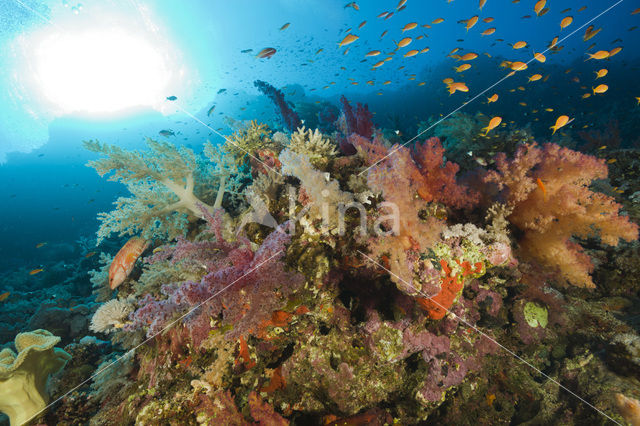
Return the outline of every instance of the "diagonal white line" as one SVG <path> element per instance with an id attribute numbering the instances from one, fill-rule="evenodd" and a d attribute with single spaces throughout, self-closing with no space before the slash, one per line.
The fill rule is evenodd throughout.
<path id="1" fill-rule="evenodd" d="M 53 23 L 50 19 L 24 3 L 20 0 L 12 0 L 15 2 L 32 13 L 40 18 L 46 22 L 56 27 L 56 28 L 60 28 L 59 26 Z"/>
<path id="2" fill-rule="evenodd" d="M 517 359 L 561 388 L 613 422 L 621 426 L 621 424 L 602 411 L 554 379 L 549 376 L 521 357 L 476 327 L 454 313 L 442 305 L 438 302 L 421 291 L 385 267 L 366 254 L 359 250 L 357 250 L 360 254 L 366 258 L 372 263 L 376 265 L 395 277 L 414 290 L 437 305 L 448 313 L 492 342 Z"/>
<path id="3" fill-rule="evenodd" d="M 241 276 L 191 309 L 187 312 L 171 322 L 161 330 L 149 337 L 139 344 L 122 355 L 112 362 L 105 366 L 52 402 L 32 416 L 26 423 L 35 418 L 62 399 L 117 363 L 124 358 L 134 353 L 137 349 L 153 339 L 182 320 L 187 316 L 225 291 L 239 281 L 284 251 L 283 249 L 279 250 L 271 256 L 252 268 Z"/>
<path id="4" fill-rule="evenodd" d="M 175 103 L 176 107 L 184 113 L 219 136 L 229 143 L 235 146 L 244 152 L 252 158 L 260 163 L 269 170 L 283 177 L 284 177 L 279 171 L 271 167 L 248 151 L 240 146 L 234 142 L 229 138 L 207 124 L 186 110 L 179 104 Z"/>
<path id="5" fill-rule="evenodd" d="M 470 99 L 470 100 L 463 103 L 458 107 L 430 126 L 409 140 L 397 146 L 380 159 L 357 174 L 360 176 L 396 152 L 401 148 L 412 142 L 423 134 L 442 122 L 448 118 L 453 114 L 472 102 L 511 76 L 513 71 L 517 72 L 523 69 L 530 63 L 535 60 L 535 56 L 523 65 L 512 71 Z M 617 2 L 606 9 L 573 31 L 552 46 L 555 47 L 585 27 L 623 2 L 625 0 L 618 0 Z M 545 54 L 553 47 L 549 47 L 540 53 Z"/>

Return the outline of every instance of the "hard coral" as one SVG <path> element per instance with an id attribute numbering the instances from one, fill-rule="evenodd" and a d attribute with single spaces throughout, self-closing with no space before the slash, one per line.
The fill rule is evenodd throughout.
<path id="1" fill-rule="evenodd" d="M 255 155 L 257 151 L 275 149 L 277 145 L 275 141 L 271 139 L 269 128 L 264 124 L 258 124 L 258 121 L 253 120 L 248 122 L 236 122 L 234 126 L 235 132 L 227 138 L 223 148 L 224 152 L 228 153 L 239 163 L 244 161 L 246 155 Z M 215 158 L 216 154 L 213 150 L 209 149 L 209 158 Z"/>
<path id="2" fill-rule="evenodd" d="M 638 238 L 638 226 L 618 214 L 621 207 L 612 197 L 592 191 L 589 186 L 593 180 L 607 178 L 607 167 L 603 160 L 553 144 L 547 143 L 541 148 L 534 144 L 521 145 L 512 160 L 508 160 L 504 154 L 498 154 L 496 161 L 497 171 L 488 172 L 484 181 L 495 183 L 506 203 L 512 210 L 507 219 L 523 233 L 520 243 L 523 253 L 535 259 L 544 265 L 558 269 L 562 277 L 571 284 L 580 287 L 595 287 L 589 274 L 593 268 L 590 258 L 582 251 L 582 247 L 570 238 L 575 237 L 583 238 L 599 236 L 603 243 L 615 246 L 621 238 L 630 241 Z"/>
<path id="3" fill-rule="evenodd" d="M 292 134 L 289 149 L 295 153 L 307 155 L 312 164 L 317 166 L 336 156 L 337 152 L 335 144 L 328 139 L 324 138 L 322 133 L 317 129 L 313 131 L 303 126 Z"/>

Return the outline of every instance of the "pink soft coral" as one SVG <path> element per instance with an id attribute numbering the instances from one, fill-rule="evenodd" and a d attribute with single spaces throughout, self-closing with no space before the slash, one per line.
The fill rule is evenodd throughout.
<path id="1" fill-rule="evenodd" d="M 484 181 L 496 183 L 503 194 L 506 202 L 513 210 L 508 218 L 511 223 L 524 233 L 520 243 L 523 252 L 547 266 L 559 269 L 562 276 L 570 283 L 576 286 L 594 288 L 594 284 L 589 274 L 594 269 L 589 257 L 579 244 L 571 240 L 571 236 L 584 238 L 598 235 L 604 244 L 617 245 L 620 238 L 630 241 L 638 238 L 638 227 L 625 217 L 618 214 L 621 207 L 613 198 L 590 190 L 589 185 L 593 180 L 606 178 L 608 170 L 603 160 L 549 143 L 540 148 L 535 144 L 527 144 L 518 148 L 514 159 L 508 160 L 502 152 L 496 158 L 497 171 L 488 172 Z"/>
<path id="2" fill-rule="evenodd" d="M 454 208 L 472 207 L 477 201 L 478 195 L 456 183 L 455 176 L 458 170 L 458 166 L 443 159 L 444 150 L 437 138 L 428 139 L 424 145 L 417 145 L 413 153 L 409 148 L 397 145 L 388 150 L 378 136 L 374 141 L 353 134 L 349 140 L 358 150 L 370 168 L 368 172 L 368 185 L 374 190 L 382 193 L 386 202 L 395 207 L 399 226 L 392 235 L 381 237 L 371 244 L 372 254 L 377 255 L 388 254 L 388 267 L 392 273 L 392 278 L 399 288 L 409 294 L 416 294 L 416 289 L 424 293 L 431 293 L 440 289 L 413 281 L 414 274 L 419 274 L 424 262 L 420 261 L 420 252 L 425 252 L 437 241 L 446 223 L 444 219 L 430 215 L 420 218 L 419 213 L 428 207 L 428 202 L 438 202 Z"/>

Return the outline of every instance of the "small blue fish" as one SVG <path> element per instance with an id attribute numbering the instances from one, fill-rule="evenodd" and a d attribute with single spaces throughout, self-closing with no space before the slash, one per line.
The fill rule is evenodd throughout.
<path id="1" fill-rule="evenodd" d="M 170 97 L 166 97 L 166 100 L 170 101 L 174 101 L 178 99 L 177 98 L 176 96 L 168 96 Z"/>

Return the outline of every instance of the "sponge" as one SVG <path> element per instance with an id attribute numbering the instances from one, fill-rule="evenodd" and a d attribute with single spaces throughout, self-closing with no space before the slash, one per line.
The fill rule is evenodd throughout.
<path id="1" fill-rule="evenodd" d="M 49 376 L 61 370 L 72 357 L 64 350 L 54 347 L 62 339 L 45 330 L 39 329 L 31 332 L 19 333 L 15 339 L 16 353 L 10 349 L 0 350 L 0 411 L 8 415 L 12 426 L 24 424 L 46 407 L 48 399 L 46 387 Z"/>

